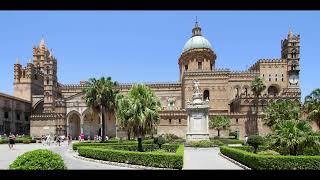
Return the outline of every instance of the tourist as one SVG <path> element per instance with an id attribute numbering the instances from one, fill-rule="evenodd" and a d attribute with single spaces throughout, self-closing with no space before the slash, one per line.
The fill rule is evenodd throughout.
<path id="1" fill-rule="evenodd" d="M 61 138 L 59 135 L 56 140 L 59 146 L 60 146 Z"/>
<path id="2" fill-rule="evenodd" d="M 245 135 L 245 140 L 244 144 L 247 145 L 248 137 L 249 136 Z"/>
<path id="3" fill-rule="evenodd" d="M 9 149 L 13 149 L 13 144 L 14 146 L 15 142 L 16 137 L 11 133 L 10 132 L 9 139 Z"/>
<path id="4" fill-rule="evenodd" d="M 88 135 L 87 140 L 90 141 L 90 135 Z"/>
<path id="5" fill-rule="evenodd" d="M 46 142 L 49 147 L 50 145 L 51 138 L 50 134 L 47 136 Z"/>
<path id="6" fill-rule="evenodd" d="M 69 146 L 72 142 L 72 138 L 71 135 L 68 135 L 68 144 Z"/>

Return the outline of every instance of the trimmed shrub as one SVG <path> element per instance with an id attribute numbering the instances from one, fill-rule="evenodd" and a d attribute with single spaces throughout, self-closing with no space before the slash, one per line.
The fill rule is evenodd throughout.
<path id="1" fill-rule="evenodd" d="M 78 148 L 79 155 L 84 157 L 102 160 L 139 165 L 155 167 L 168 168 L 178 169 L 182 169 L 183 165 L 183 158 L 184 146 L 180 145 L 176 150 L 176 154 L 168 153 L 164 153 L 163 151 L 159 152 L 137 152 L 131 151 L 117 150 L 110 148 L 93 147 L 83 146 Z M 163 150 L 165 150 L 165 143 L 163 146 Z"/>
<path id="2" fill-rule="evenodd" d="M 217 137 L 211 138 L 210 137 L 211 142 L 213 140 L 218 140 L 223 143 L 226 144 L 244 144 L 244 142 L 245 141 L 236 139 L 224 138 L 220 138 L 216 136 Z"/>
<path id="3" fill-rule="evenodd" d="M 261 151 L 257 153 L 260 155 L 280 155 L 280 153 L 272 150 L 265 150 L 267 151 Z"/>
<path id="4" fill-rule="evenodd" d="M 48 150 L 44 150 L 38 149 L 40 150 L 36 150 L 25 153 L 17 157 L 17 158 L 9 167 L 10 169 L 15 170 L 62 170 L 66 169 L 66 167 L 60 155 L 54 153 Z"/>
<path id="5" fill-rule="evenodd" d="M 161 147 L 164 143 L 165 145 L 165 138 L 162 137 L 158 137 L 156 141 L 156 143 L 159 147 L 160 150 L 161 148 Z"/>
<path id="6" fill-rule="evenodd" d="M 206 140 L 203 140 L 199 141 L 194 141 L 188 142 L 188 146 L 193 147 L 213 147 L 214 145 L 214 143 L 210 141 Z"/>
<path id="7" fill-rule="evenodd" d="M 254 153 L 257 153 L 258 147 L 264 143 L 264 141 L 263 137 L 262 137 L 258 135 L 253 135 L 249 136 L 247 143 L 254 148 Z"/>
<path id="8" fill-rule="evenodd" d="M 135 140 L 133 141 L 129 140 L 131 141 L 124 141 L 120 142 L 116 141 L 110 141 L 98 142 L 100 141 L 94 142 L 95 141 L 91 142 L 89 141 L 85 142 L 81 142 L 75 143 L 72 145 L 73 149 L 73 150 L 77 150 L 78 147 L 83 146 L 101 146 L 118 145 L 136 145 L 139 143 Z M 153 140 L 152 139 L 150 140 L 146 140 L 142 141 L 143 145 L 143 146 L 147 144 L 153 144 Z"/>
<path id="9" fill-rule="evenodd" d="M 27 142 L 32 143 L 36 143 L 36 140 L 26 139 L 16 139 L 15 143 L 23 143 Z M 7 139 L 2 139 L 1 141 L 0 139 L 0 144 L 8 144 L 9 142 L 9 140 Z"/>
<path id="10" fill-rule="evenodd" d="M 271 155 L 262 155 L 256 154 L 242 150 L 238 148 L 235 148 L 223 146 L 220 148 L 220 152 L 225 155 L 249 167 L 253 169 L 262 170 L 320 170 L 320 156 L 293 156 Z"/>
<path id="11" fill-rule="evenodd" d="M 170 143 L 172 143 L 176 141 L 177 140 L 181 139 L 181 138 L 173 134 L 164 134 L 160 136 L 163 137 L 164 137 L 165 141 L 165 142 Z"/>

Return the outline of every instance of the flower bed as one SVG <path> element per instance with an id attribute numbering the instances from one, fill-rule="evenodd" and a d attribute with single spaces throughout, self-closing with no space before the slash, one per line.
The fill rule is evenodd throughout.
<path id="1" fill-rule="evenodd" d="M 269 155 L 255 154 L 239 148 L 222 146 L 220 149 L 220 152 L 225 155 L 249 167 L 253 169 L 262 170 L 320 170 L 320 156 L 291 156 L 273 155 Z"/>
<path id="2" fill-rule="evenodd" d="M 183 165 L 184 145 L 170 144 L 166 144 L 162 145 L 162 150 L 157 150 L 157 146 L 151 144 L 147 145 L 143 145 L 144 149 L 155 148 L 156 151 L 138 152 L 136 151 L 137 147 L 136 145 L 129 145 L 131 144 L 124 145 L 108 144 L 110 145 L 98 146 L 79 146 L 77 147 L 79 155 L 84 157 L 102 160 L 123 163 L 154 167 L 167 168 L 178 169 L 182 169 Z"/>
<path id="3" fill-rule="evenodd" d="M 54 153 L 48 150 L 42 150 L 38 149 L 40 150 L 36 150 L 25 153 L 17 157 L 17 158 L 9 167 L 10 169 L 15 170 L 62 170 L 66 169 L 66 167 L 60 155 Z"/>

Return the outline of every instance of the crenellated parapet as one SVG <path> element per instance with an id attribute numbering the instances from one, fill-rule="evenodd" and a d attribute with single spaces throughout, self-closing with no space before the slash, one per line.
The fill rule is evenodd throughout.
<path id="1" fill-rule="evenodd" d="M 262 64 L 271 65 L 282 64 L 286 64 L 286 60 L 284 59 L 259 59 L 256 63 L 251 66 L 248 70 L 251 71 L 253 70 L 258 71 L 260 70 L 260 65 Z"/>

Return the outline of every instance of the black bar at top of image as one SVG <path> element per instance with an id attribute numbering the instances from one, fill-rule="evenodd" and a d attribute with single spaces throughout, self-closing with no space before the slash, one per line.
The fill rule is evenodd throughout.
<path id="1" fill-rule="evenodd" d="M 305 0 L 301 1 L 295 0 L 0 0 L 0 10 L 320 10 L 320 1 L 314 0 Z"/>

